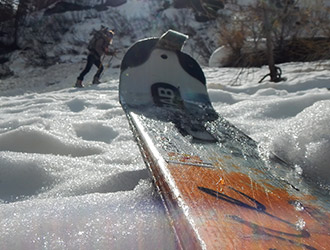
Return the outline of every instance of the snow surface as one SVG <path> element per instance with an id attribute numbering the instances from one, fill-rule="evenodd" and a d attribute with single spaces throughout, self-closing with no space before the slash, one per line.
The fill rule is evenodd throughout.
<path id="1" fill-rule="evenodd" d="M 141 249 L 156 249 L 159 244 L 168 246 L 170 250 L 176 248 L 176 243 L 160 199 L 154 189 L 148 172 L 145 167 L 118 100 L 118 69 L 108 69 L 103 78 L 107 83 L 82 89 L 72 88 L 76 75 L 84 65 L 66 64 L 59 64 L 45 70 L 28 68 L 20 70 L 16 77 L 1 81 L 0 114 L 0 233 L 1 249 L 110 249 L 135 249 L 136 245 Z"/>
<path id="2" fill-rule="evenodd" d="M 260 69 L 247 69 L 241 70 L 229 68 L 218 69 L 209 67 L 205 70 L 208 80 L 208 87 L 211 100 L 216 110 L 226 118 L 256 140 L 265 150 L 273 152 L 288 162 L 303 170 L 303 174 L 310 178 L 315 178 L 324 188 L 329 190 L 330 178 L 330 158 L 327 152 L 330 152 L 330 79 L 329 75 L 330 61 L 311 63 L 290 63 L 280 65 L 287 80 L 277 83 L 265 82 L 258 84 L 258 80 L 269 71 L 267 67 Z"/>
<path id="3" fill-rule="evenodd" d="M 107 68 L 102 78 L 105 82 L 99 85 L 80 89 L 71 88 L 84 63 L 74 64 L 57 64 L 47 69 L 24 67 L 17 66 L 15 76 L 0 82 L 1 96 L 0 125 L 0 241 L 3 249 L 107 249 L 109 245 L 111 249 L 155 249 L 162 245 L 168 249 L 176 249 L 176 242 L 160 199 L 155 191 L 118 100 L 118 90 L 119 68 Z M 329 188 L 330 115 L 330 61 L 311 63 L 291 63 L 280 65 L 287 80 L 279 83 L 272 83 L 266 80 L 258 85 L 258 80 L 269 71 L 266 67 L 260 69 L 204 68 L 211 100 L 217 111 L 265 147 L 296 166 L 297 171 L 315 179 L 324 190 Z M 84 83 L 91 81 L 92 71 Z"/>
<path id="4" fill-rule="evenodd" d="M 106 67 L 102 79 L 105 83 L 83 89 L 72 89 L 78 75 L 85 65 L 80 56 L 63 55 L 63 63 L 44 69 L 27 66 L 23 51 L 14 53 L 9 66 L 14 72 L 14 76 L 0 81 L 0 249 L 12 250 L 31 249 L 176 249 L 177 244 L 163 206 L 152 182 L 130 130 L 124 113 L 118 101 L 118 86 L 120 58 L 112 60 L 110 68 Z M 313 179 L 319 188 L 329 191 L 330 181 L 330 94 L 330 61 L 309 63 L 291 63 L 280 65 L 287 80 L 279 83 L 270 83 L 267 78 L 261 85 L 257 82 L 269 72 L 267 68 L 241 69 L 207 67 L 203 68 L 207 78 L 207 84 L 212 103 L 218 112 L 261 144 L 265 151 L 272 151 L 295 166 L 298 174 Z M 93 19 L 74 26 L 75 34 L 85 40 L 92 28 L 98 28 L 100 24 Z M 131 4 L 118 9 L 135 18 L 142 14 L 133 11 L 135 4 L 147 2 L 134 0 Z M 85 78 L 85 83 L 91 82 L 95 68 Z M 69 49 L 69 43 L 58 45 Z M 130 39 L 120 44 L 131 44 Z M 105 65 L 110 60 L 106 56 Z M 118 45 L 115 38 L 114 45 Z"/>

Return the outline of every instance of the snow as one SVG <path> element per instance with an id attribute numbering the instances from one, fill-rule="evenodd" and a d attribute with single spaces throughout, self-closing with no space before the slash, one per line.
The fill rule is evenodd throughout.
<path id="1" fill-rule="evenodd" d="M 161 200 L 154 187 L 131 132 L 125 115 L 118 101 L 118 83 L 121 54 L 111 62 L 111 67 L 106 67 L 102 79 L 102 84 L 81 89 L 72 88 L 78 75 L 85 65 L 85 55 L 63 55 L 62 63 L 45 68 L 37 68 L 27 65 L 25 51 L 13 53 L 9 67 L 14 71 L 14 76 L 0 80 L 0 233 L 1 249 L 11 250 L 26 249 L 157 249 L 164 245 L 166 249 L 177 249 L 177 244 Z M 329 191 L 330 181 L 330 114 L 330 61 L 308 63 L 289 63 L 280 65 L 287 80 L 279 83 L 270 83 L 268 78 L 261 83 L 257 82 L 269 72 L 267 67 L 246 69 L 203 67 L 207 80 L 207 86 L 212 103 L 216 111 L 257 141 L 265 151 L 271 151 L 295 166 L 298 175 L 313 179 L 319 189 Z M 148 8 L 147 1 L 133 0 L 124 6 L 118 7 L 118 11 L 126 13 L 132 19 L 144 18 L 143 13 Z M 100 24 L 93 19 L 73 26 L 75 40 L 86 41 L 92 28 L 99 28 Z M 55 49 L 69 50 L 73 36 L 67 35 Z M 115 47 L 132 43 L 129 38 L 119 38 L 113 42 Z M 96 67 L 86 76 L 84 83 L 90 83 Z M 162 31 L 158 30 L 153 35 L 158 36 Z M 105 57 L 105 65 L 111 58 Z M 143 9 L 137 4 L 146 4 Z"/>
<path id="2" fill-rule="evenodd" d="M 268 68 L 239 70 L 228 68 L 217 69 L 209 68 L 205 71 L 208 78 L 208 87 L 211 100 L 216 110 L 262 145 L 267 151 L 271 151 L 292 164 L 300 167 L 306 176 L 313 178 L 329 187 L 330 179 L 330 158 L 326 155 L 330 148 L 330 94 L 329 89 L 330 83 L 328 74 L 330 67 L 329 61 L 310 63 L 289 63 L 280 65 L 287 80 L 277 83 L 265 82 L 258 84 L 257 82 L 268 73 Z"/>
<path id="3" fill-rule="evenodd" d="M 119 68 L 107 68 L 102 78 L 104 83 L 82 89 L 72 89 L 76 77 L 85 63 L 76 63 L 57 64 L 47 69 L 27 67 L 20 69 L 16 76 L 1 81 L 0 112 L 0 232 L 0 241 L 3 249 L 103 249 L 110 245 L 115 249 L 133 249 L 138 245 L 145 249 L 154 249 L 160 245 L 166 245 L 168 249 L 176 249 L 176 242 L 160 199 L 156 193 L 130 130 L 124 113 L 118 101 L 118 90 Z M 269 150 L 296 166 L 297 172 L 302 172 L 328 188 L 330 181 L 329 174 L 330 126 L 330 93 L 328 89 L 330 77 L 330 61 L 310 63 L 291 63 L 280 65 L 287 80 L 279 83 L 272 83 L 266 80 L 259 84 L 259 79 L 268 72 L 267 67 L 259 69 L 203 68 L 206 75 L 210 97 L 216 110 Z M 91 81 L 91 71 L 85 82 Z"/>
<path id="4" fill-rule="evenodd" d="M 135 0 L 131 0 L 130 2 L 126 4 L 119 7 L 118 9 L 122 11 L 124 16 L 125 16 L 129 19 L 142 18 L 149 18 L 151 14 L 148 1 Z"/>

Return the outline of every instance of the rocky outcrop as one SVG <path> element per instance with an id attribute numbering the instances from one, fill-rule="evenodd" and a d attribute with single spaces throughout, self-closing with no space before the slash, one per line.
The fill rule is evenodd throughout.
<path id="1" fill-rule="evenodd" d="M 113 45 L 114 47 L 123 51 L 139 39 L 160 35 L 170 28 L 174 29 L 187 34 L 190 38 L 185 47 L 187 52 L 191 54 L 198 59 L 201 64 L 206 63 L 210 55 L 211 51 L 217 47 L 216 41 L 217 37 L 209 36 L 211 30 L 216 31 L 216 26 L 211 23 L 202 23 L 196 22 L 195 15 L 195 10 L 192 8 L 178 8 L 174 5 L 172 0 L 153 0 L 143 1 L 111 0 L 74 0 L 56 1 L 46 8 L 28 14 L 20 21 L 16 43 L 21 50 L 25 50 L 29 57 L 33 65 L 47 66 L 53 62 L 59 61 L 78 60 L 73 58 L 81 55 L 81 58 L 85 58 L 87 44 L 90 38 L 90 34 L 93 29 L 99 29 L 102 24 L 116 30 L 116 36 Z M 6 41 L 8 45 L 13 41 L 13 36 L 8 29 L 9 25 L 4 24 L 0 32 L 5 31 L 7 35 Z M 0 43 L 4 41 L 4 37 L 0 37 Z"/>
<path id="2" fill-rule="evenodd" d="M 98 11 L 104 11 L 108 9 L 108 7 L 117 7 L 126 3 L 128 1 L 126 0 L 106 0 L 105 2 L 101 4 L 91 5 L 91 2 L 87 5 L 86 5 L 79 3 L 79 4 L 74 2 L 74 3 L 64 1 L 60 1 L 58 2 L 53 6 L 45 10 L 44 15 L 49 15 L 74 11 L 78 11 L 91 9 L 95 9 Z"/>

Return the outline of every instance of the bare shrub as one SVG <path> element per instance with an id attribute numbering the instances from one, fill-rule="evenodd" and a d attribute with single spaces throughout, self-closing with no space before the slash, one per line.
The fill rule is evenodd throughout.
<path id="1" fill-rule="evenodd" d="M 330 57 L 329 48 L 329 39 L 325 39 L 330 36 L 329 15 L 329 7 L 325 8 L 322 0 L 316 0 L 315 3 L 289 0 L 278 0 L 258 1 L 254 4 L 248 5 L 240 5 L 234 0 L 228 0 L 225 10 L 221 12 L 218 17 L 219 39 L 221 45 L 229 46 L 233 52 L 232 58 L 228 66 L 260 66 L 260 64 L 268 64 L 270 68 L 272 81 L 278 81 L 275 69 L 275 63 L 289 61 L 300 61 L 325 59 L 325 57 Z M 263 60 L 266 56 L 267 60 Z"/>

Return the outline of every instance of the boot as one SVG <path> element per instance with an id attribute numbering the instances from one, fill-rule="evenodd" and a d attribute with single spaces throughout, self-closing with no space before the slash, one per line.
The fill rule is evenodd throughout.
<path id="1" fill-rule="evenodd" d="M 99 84 L 102 82 L 99 81 L 99 77 L 94 77 L 93 80 L 92 84 Z"/>
<path id="2" fill-rule="evenodd" d="M 76 85 L 75 83 L 75 87 L 79 88 L 83 88 L 84 87 L 81 80 L 77 80 Z"/>

